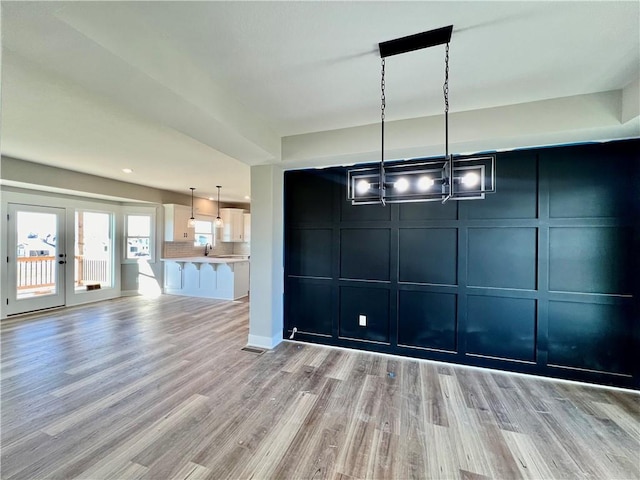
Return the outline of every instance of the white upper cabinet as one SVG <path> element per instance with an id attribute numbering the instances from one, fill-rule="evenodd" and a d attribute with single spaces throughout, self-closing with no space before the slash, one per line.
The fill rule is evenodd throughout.
<path id="1" fill-rule="evenodd" d="M 246 242 L 250 242 L 251 234 L 251 214 L 249 213 L 245 213 L 243 214 L 244 220 L 244 236 L 243 241 Z"/>
<path id="2" fill-rule="evenodd" d="M 188 222 L 191 216 L 191 212 L 190 207 L 173 204 L 164 205 L 165 217 L 165 241 L 184 242 L 194 242 L 195 234 L 195 228 L 188 228 Z"/>
<path id="3" fill-rule="evenodd" d="M 224 223 L 221 240 L 224 242 L 244 242 L 244 210 L 235 208 L 222 208 L 220 211 L 220 215 Z"/>

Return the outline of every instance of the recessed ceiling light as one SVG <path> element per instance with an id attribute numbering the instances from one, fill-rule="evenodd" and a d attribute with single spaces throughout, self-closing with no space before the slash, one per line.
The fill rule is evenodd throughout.
<path id="1" fill-rule="evenodd" d="M 208 197 L 208 200 L 212 201 L 215 200 L 214 197 Z"/>
<path id="2" fill-rule="evenodd" d="M 251 200 L 251 198 L 252 197 L 248 196 L 243 197 L 247 200 Z"/>
<path id="3" fill-rule="evenodd" d="M 129 174 L 133 172 L 133 170 L 129 168 L 124 168 L 121 170 L 125 173 Z"/>

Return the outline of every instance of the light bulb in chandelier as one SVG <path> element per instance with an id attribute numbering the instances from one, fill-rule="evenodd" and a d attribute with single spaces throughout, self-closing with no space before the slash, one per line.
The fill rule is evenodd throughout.
<path id="1" fill-rule="evenodd" d="M 409 183 L 407 179 L 403 177 L 399 179 L 395 182 L 394 187 L 399 193 L 403 193 L 407 191 L 409 187 Z"/>
<path id="2" fill-rule="evenodd" d="M 433 179 L 431 177 L 427 176 L 421 176 L 417 182 L 417 186 L 420 191 L 426 191 L 430 189 L 434 184 L 435 183 Z"/>
<path id="3" fill-rule="evenodd" d="M 470 188 L 476 186 L 480 182 L 480 178 L 478 174 L 474 172 L 470 172 L 466 174 L 461 178 L 461 183 L 466 186 L 464 187 Z"/>
<path id="4" fill-rule="evenodd" d="M 356 185 L 356 189 L 357 193 L 362 194 L 366 193 L 369 190 L 370 186 L 369 182 L 365 180 L 359 180 Z"/>

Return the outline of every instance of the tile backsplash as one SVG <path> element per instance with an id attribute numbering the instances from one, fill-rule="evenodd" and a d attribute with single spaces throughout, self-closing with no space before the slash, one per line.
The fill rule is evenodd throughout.
<path id="1" fill-rule="evenodd" d="M 189 257 L 194 256 L 200 256 L 204 255 L 204 246 L 195 246 L 190 242 L 170 242 L 168 241 L 163 243 L 163 258 Z M 250 255 L 250 243 L 230 242 L 217 242 L 215 246 L 210 251 L 209 255 L 228 255 L 232 254 L 239 255 Z"/>
<path id="2" fill-rule="evenodd" d="M 250 255 L 250 244 L 251 243 L 248 242 L 244 243 L 232 243 L 233 247 L 233 252 L 231 253 L 238 255 Z"/>
<path id="3" fill-rule="evenodd" d="M 204 246 L 195 246 L 190 242 L 164 242 L 163 249 L 163 258 L 189 257 L 196 256 L 200 256 L 204 255 Z M 217 243 L 210 252 L 209 255 L 228 255 L 234 253 L 234 243 L 218 242 Z"/>

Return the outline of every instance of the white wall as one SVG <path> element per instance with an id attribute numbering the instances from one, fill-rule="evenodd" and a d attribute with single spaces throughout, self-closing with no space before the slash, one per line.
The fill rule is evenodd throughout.
<path id="1" fill-rule="evenodd" d="M 624 91 L 620 90 L 552 99 L 485 109 L 451 113 L 449 117 L 450 152 L 454 154 L 472 153 L 489 150 L 522 148 L 538 146 L 635 137 L 640 136 L 640 121 L 638 117 L 637 84 L 630 84 Z M 322 167 L 376 161 L 380 160 L 380 125 L 376 124 L 292 136 L 283 138 L 282 163 L 286 168 Z M 403 159 L 444 155 L 444 115 L 385 122 L 385 159 Z"/>
<path id="2" fill-rule="evenodd" d="M 251 192 L 252 197 L 251 234 L 250 309 L 250 330 L 248 340 L 249 345 L 265 348 L 272 348 L 282 341 L 283 323 L 283 285 L 284 281 L 283 256 L 283 170 L 277 165 L 265 165 L 251 167 Z"/>
<path id="3" fill-rule="evenodd" d="M 190 194 L 186 191 L 184 195 L 139 185 L 40 164 L 4 156 L 2 156 L 0 173 L 3 184 L 22 187 L 42 191 L 51 191 L 62 193 L 121 201 L 156 203 L 174 203 L 186 205 L 190 204 Z"/>

